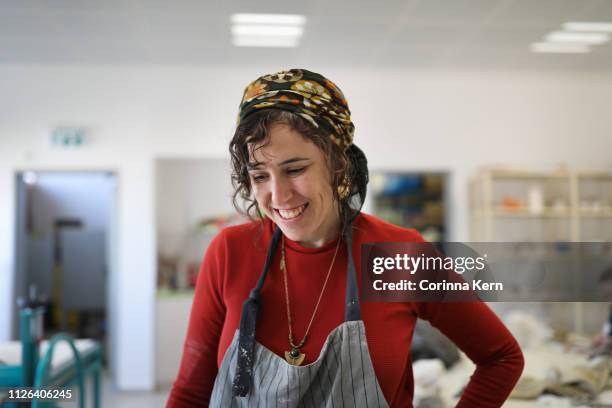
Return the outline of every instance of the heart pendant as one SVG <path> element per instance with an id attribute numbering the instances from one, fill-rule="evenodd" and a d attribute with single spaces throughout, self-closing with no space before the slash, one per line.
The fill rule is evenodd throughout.
<path id="1" fill-rule="evenodd" d="M 290 351 L 285 351 L 285 358 L 288 363 L 292 365 L 298 366 L 301 365 L 305 357 L 305 354 L 300 352 L 299 349 L 295 348 Z"/>

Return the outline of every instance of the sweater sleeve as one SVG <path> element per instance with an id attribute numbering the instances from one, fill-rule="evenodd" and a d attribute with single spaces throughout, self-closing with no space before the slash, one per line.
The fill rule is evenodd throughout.
<path id="1" fill-rule="evenodd" d="M 476 364 L 476 369 L 456 406 L 460 408 L 488 408 L 501 407 L 521 375 L 524 365 L 523 354 L 516 340 L 497 316 L 485 303 L 478 301 L 440 303 L 418 303 L 417 307 L 420 317 L 428 320 L 460 348 Z"/>
<path id="2" fill-rule="evenodd" d="M 225 307 L 222 295 L 222 287 L 226 248 L 222 231 L 209 245 L 200 268 L 193 301 L 187 333 L 183 348 L 183 353 L 179 371 L 171 391 L 167 404 L 167 408 L 197 407 L 208 406 L 212 390 L 218 369 L 217 364 L 218 345 L 225 318 Z"/>

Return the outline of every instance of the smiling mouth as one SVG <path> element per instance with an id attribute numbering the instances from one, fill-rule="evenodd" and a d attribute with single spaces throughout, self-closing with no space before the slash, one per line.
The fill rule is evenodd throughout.
<path id="1" fill-rule="evenodd" d="M 281 209 L 275 209 L 275 211 L 279 214 L 282 219 L 286 220 L 290 220 L 295 218 L 301 215 L 308 205 L 308 203 L 304 204 L 304 205 L 287 210 Z"/>

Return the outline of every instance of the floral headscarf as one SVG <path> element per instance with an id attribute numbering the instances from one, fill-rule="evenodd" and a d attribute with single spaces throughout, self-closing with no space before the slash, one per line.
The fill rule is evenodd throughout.
<path id="1" fill-rule="evenodd" d="M 292 69 L 273 74 L 265 75 L 250 83 L 245 89 L 240 107 L 238 123 L 249 114 L 259 109 L 274 108 L 292 112 L 304 118 L 317 128 L 325 129 L 334 143 L 345 151 L 353 142 L 354 126 L 351 120 L 348 105 L 341 90 L 331 81 L 319 74 L 303 69 Z"/>

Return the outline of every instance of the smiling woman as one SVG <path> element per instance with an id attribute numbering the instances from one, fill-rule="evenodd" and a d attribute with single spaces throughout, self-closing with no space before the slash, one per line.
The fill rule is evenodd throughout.
<path id="1" fill-rule="evenodd" d="M 450 338 L 478 365 L 459 402 L 458 407 L 500 407 L 510 392 L 522 371 L 523 359 L 518 344 L 494 313 L 482 302 L 445 303 L 433 302 L 360 302 L 358 283 L 361 277 L 361 244 L 381 242 L 423 242 L 417 231 L 398 227 L 361 212 L 368 180 L 367 159 L 353 141 L 354 128 L 346 100 L 337 86 L 323 76 L 306 70 L 294 69 L 260 77 L 246 88 L 240 108 L 239 124 L 230 144 L 235 207 L 249 214 L 253 222 L 224 229 L 208 247 L 198 278 L 180 371 L 168 402 L 168 407 L 285 406 L 412 407 L 413 381 L 410 349 L 417 318 L 426 319 Z"/>
<path id="2" fill-rule="evenodd" d="M 235 189 L 234 204 L 239 211 L 248 212 L 254 220 L 262 213 L 274 220 L 282 217 L 278 210 L 301 210 L 305 204 L 311 216 L 319 219 L 302 220 L 302 228 L 309 222 L 317 222 L 324 241 L 345 229 L 358 212 L 365 197 L 368 179 L 367 162 L 361 150 L 354 145 L 341 150 L 323 129 L 314 127 L 305 119 L 292 112 L 276 109 L 262 109 L 244 118 L 238 126 L 230 146 L 233 168 L 233 180 Z M 318 246 L 315 242 L 309 243 L 307 231 L 301 230 L 295 227 L 283 230 L 289 237 L 306 245 Z M 278 193 L 289 194 L 300 193 L 304 188 L 309 192 L 300 203 L 298 197 L 279 197 Z M 280 188 L 269 195 L 267 209 L 265 192 L 272 186 Z M 279 170 L 276 175 L 263 167 L 276 165 Z M 293 186 L 299 186 L 299 191 L 285 189 Z M 284 170 L 286 177 L 280 178 L 280 168 Z M 241 207 L 242 203 L 248 204 L 246 208 Z M 293 180 L 292 186 L 286 183 Z M 296 233 L 304 235 L 301 239 Z M 282 159 L 275 157 L 282 154 Z M 283 183 L 276 184 L 277 179 Z"/>

